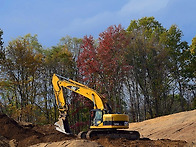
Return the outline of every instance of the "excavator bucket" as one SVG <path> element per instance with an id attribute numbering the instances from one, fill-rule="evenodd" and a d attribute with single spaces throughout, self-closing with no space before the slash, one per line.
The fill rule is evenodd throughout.
<path id="1" fill-rule="evenodd" d="M 59 121 L 58 121 L 54 124 L 56 128 L 56 130 L 65 134 L 70 135 L 72 134 L 69 126 L 68 119 L 66 118 L 59 118 Z"/>

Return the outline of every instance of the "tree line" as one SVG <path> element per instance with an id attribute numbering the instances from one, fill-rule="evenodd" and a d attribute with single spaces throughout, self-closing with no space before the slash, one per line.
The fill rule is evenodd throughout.
<path id="1" fill-rule="evenodd" d="M 49 48 L 43 48 L 39 42 L 36 35 L 28 34 L 10 41 L 6 47 L 4 47 L 3 40 L 3 30 L 0 30 L 0 112 L 5 113 L 19 121 L 26 121 L 39 124 L 54 123 L 58 117 L 58 112 L 54 96 L 51 80 L 53 74 L 55 73 L 72 79 L 87 85 L 106 97 L 114 112 L 127 112 L 130 116 L 130 121 L 135 122 L 187 110 L 196 109 L 196 90 L 195 86 L 196 68 L 196 37 L 193 38 L 190 46 L 187 41 L 182 41 L 183 32 L 174 24 L 168 29 L 164 28 L 154 17 L 145 17 L 140 19 L 131 21 L 129 26 L 125 30 L 121 25 L 108 27 L 105 31 L 100 33 L 97 40 L 90 35 L 83 38 L 76 38 L 68 36 L 62 38 L 57 45 Z M 89 122 L 89 110 L 93 108 L 93 104 L 83 97 L 64 89 L 66 100 L 69 106 L 70 125 L 74 132 L 78 132 L 82 129 L 86 129 Z"/>

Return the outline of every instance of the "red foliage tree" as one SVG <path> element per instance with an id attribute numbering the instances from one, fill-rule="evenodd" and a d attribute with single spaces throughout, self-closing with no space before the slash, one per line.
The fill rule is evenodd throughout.
<path id="1" fill-rule="evenodd" d="M 96 44 L 94 39 L 91 35 L 90 37 L 85 36 L 83 40 L 83 43 L 81 47 L 84 51 L 79 55 L 78 62 L 78 67 L 80 72 L 83 76 L 86 81 L 90 82 L 92 88 L 94 88 L 100 92 L 105 94 L 109 97 L 115 97 L 119 96 L 118 92 L 115 91 L 115 89 L 119 89 L 119 86 L 122 86 L 122 82 L 124 78 L 124 74 L 129 70 L 129 67 L 126 62 L 124 57 L 127 44 L 126 32 L 125 31 L 120 25 L 117 26 L 111 26 L 105 31 L 101 33 L 100 33 L 97 45 Z"/>
<path id="2" fill-rule="evenodd" d="M 77 63 L 78 63 L 79 70 L 81 73 L 85 78 L 85 80 L 89 80 L 91 78 L 92 74 L 94 74 L 98 72 L 99 72 L 99 63 L 97 57 L 97 52 L 96 48 L 94 44 L 94 40 L 92 36 L 89 37 L 89 39 L 86 35 L 83 40 L 83 45 L 82 43 L 81 47 L 83 50 L 83 51 L 79 56 Z"/>

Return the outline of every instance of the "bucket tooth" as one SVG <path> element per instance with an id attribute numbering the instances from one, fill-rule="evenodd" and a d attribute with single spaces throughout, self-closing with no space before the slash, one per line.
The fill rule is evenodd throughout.
<path id="1" fill-rule="evenodd" d="M 59 121 L 58 121 L 54 124 L 56 128 L 56 130 L 63 133 L 68 135 L 72 134 L 69 127 L 68 120 L 67 119 L 59 118 Z"/>

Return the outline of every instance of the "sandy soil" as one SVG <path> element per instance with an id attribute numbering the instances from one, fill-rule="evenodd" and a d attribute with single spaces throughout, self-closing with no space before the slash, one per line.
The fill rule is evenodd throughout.
<path id="1" fill-rule="evenodd" d="M 108 147 L 119 147 L 123 146 L 138 147 L 146 147 L 150 146 L 163 147 L 165 146 L 170 147 L 177 146 L 175 147 L 192 146 L 196 146 L 196 110 L 191 111 L 179 113 L 149 120 L 138 123 L 130 123 L 130 130 L 136 130 L 140 132 L 142 138 L 149 138 L 149 140 L 137 140 L 133 141 L 124 139 L 116 139 L 102 138 L 95 140 L 87 140 L 77 139 L 75 135 L 68 136 L 55 130 L 54 125 L 46 125 L 42 126 L 22 123 L 18 123 L 12 119 L 3 114 L 0 114 L 0 146 L 5 147 L 24 147 L 28 146 L 35 147 L 54 147 L 52 146 L 61 147 L 103 147 L 101 146 Z"/>
<path id="2" fill-rule="evenodd" d="M 142 122 L 136 123 L 131 123 L 129 126 L 130 130 L 135 130 L 139 131 L 142 137 L 147 137 L 154 140 L 161 139 L 181 140 L 184 140 L 196 146 L 196 110 L 192 110 L 194 111 L 188 111 L 174 114 L 156 118 L 155 119 L 147 120 Z"/>

